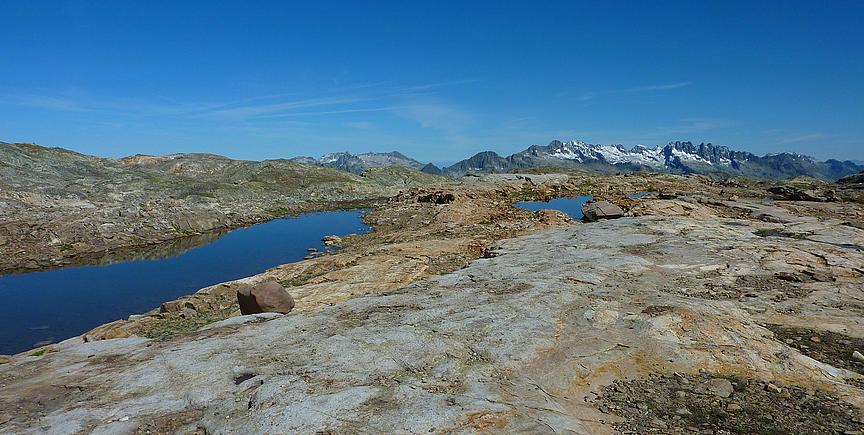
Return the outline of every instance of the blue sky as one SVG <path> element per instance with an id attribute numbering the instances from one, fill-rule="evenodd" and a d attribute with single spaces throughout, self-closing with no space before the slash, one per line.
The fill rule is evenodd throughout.
<path id="1" fill-rule="evenodd" d="M 673 140 L 707 141 L 757 153 L 796 151 L 821 158 L 864 159 L 864 1 L 693 2 L 651 1 L 611 2 L 372 2 L 16 1 L 0 1 L 4 35 L 0 41 L 0 140 L 34 142 L 108 157 L 138 153 L 213 152 L 237 158 L 258 159 L 320 154 L 335 151 L 401 151 L 425 161 L 455 161 L 487 148 L 506 154 L 555 139 L 582 139 L 590 142 L 658 145 Z"/>

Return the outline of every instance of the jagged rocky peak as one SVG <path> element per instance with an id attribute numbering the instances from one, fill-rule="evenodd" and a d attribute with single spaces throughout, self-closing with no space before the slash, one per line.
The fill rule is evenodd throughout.
<path id="1" fill-rule="evenodd" d="M 350 153 L 346 152 L 337 152 L 333 153 L 329 153 L 322 155 L 318 162 L 325 163 L 330 163 L 335 162 L 341 160 L 346 160 L 356 156 Z"/>
<path id="2" fill-rule="evenodd" d="M 331 167 L 355 173 L 361 173 L 371 168 L 391 166 L 401 166 L 419 170 L 424 166 L 421 162 L 408 157 L 401 153 L 396 151 L 381 153 L 372 152 L 368 153 L 355 154 L 347 152 L 339 152 L 324 154 L 320 159 L 316 159 L 309 157 L 298 157 L 291 160 L 303 163 L 314 164 Z"/>
<path id="3" fill-rule="evenodd" d="M 731 164 L 730 151 L 726 146 L 716 146 L 710 143 L 701 143 L 697 145 L 689 141 L 675 141 L 669 143 L 663 151 L 667 161 L 667 165 L 671 163 L 680 165 L 682 162 L 712 164 Z"/>
<path id="4" fill-rule="evenodd" d="M 418 169 L 422 168 L 424 165 L 418 161 L 406 156 L 398 151 L 391 151 L 393 152 L 379 153 L 368 153 L 358 154 L 357 157 L 370 167 L 387 166 L 403 166 Z"/>
<path id="5" fill-rule="evenodd" d="M 317 164 L 318 160 L 312 157 L 308 156 L 300 156 L 290 159 L 290 160 L 298 163 L 309 164 Z"/>
<path id="6" fill-rule="evenodd" d="M 421 172 L 422 172 L 434 175 L 443 175 L 443 172 L 441 168 L 440 168 L 436 165 L 432 163 L 427 164 L 421 168 Z"/>

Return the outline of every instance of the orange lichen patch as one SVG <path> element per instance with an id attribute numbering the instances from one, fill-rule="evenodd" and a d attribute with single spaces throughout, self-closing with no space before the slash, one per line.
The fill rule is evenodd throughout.
<path id="1" fill-rule="evenodd" d="M 475 412 L 466 415 L 466 426 L 482 433 L 496 433 L 506 427 L 509 421 L 512 416 L 512 412 L 501 413 Z"/>

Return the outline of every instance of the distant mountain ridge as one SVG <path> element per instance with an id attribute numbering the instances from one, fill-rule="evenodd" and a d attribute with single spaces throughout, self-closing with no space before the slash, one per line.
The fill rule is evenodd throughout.
<path id="1" fill-rule="evenodd" d="M 647 147 L 641 144 L 629 149 L 619 145 L 600 145 L 577 141 L 563 142 L 555 139 L 546 146 L 535 145 L 505 158 L 492 151 L 481 152 L 442 170 L 445 175 L 460 176 L 470 173 L 508 172 L 517 169 L 544 167 L 578 168 L 606 172 L 655 171 L 659 172 L 740 175 L 761 178 L 785 178 L 799 176 L 809 176 L 829 181 L 863 171 L 864 167 L 851 161 L 828 160 L 822 163 L 810 157 L 792 153 L 783 153 L 760 156 L 747 152 L 731 150 L 727 147 L 705 143 L 695 144 L 691 142 L 674 141 L 662 147 Z"/>
<path id="2" fill-rule="evenodd" d="M 371 168 L 390 166 L 398 166 L 405 167 L 417 170 L 421 170 L 425 165 L 418 161 L 408 157 L 397 151 L 382 153 L 369 152 L 371 153 L 354 154 L 346 152 L 328 153 L 317 159 L 310 157 L 303 156 L 290 159 L 299 163 L 314 164 L 343 170 L 357 174 L 361 174 Z"/>
<path id="3" fill-rule="evenodd" d="M 491 151 L 484 151 L 442 169 L 432 163 L 424 164 L 399 152 L 354 154 L 346 152 L 325 154 L 321 158 L 299 157 L 290 160 L 301 163 L 321 165 L 360 174 L 372 168 L 388 166 L 401 166 L 431 174 L 458 177 L 472 173 L 491 173 L 543 167 L 557 167 L 609 172 L 651 171 L 684 174 L 692 173 L 779 179 L 800 176 L 808 176 L 832 182 L 846 176 L 864 171 L 864 165 L 851 161 L 828 160 L 823 162 L 797 153 L 782 153 L 759 156 L 749 152 L 732 150 L 725 146 L 703 143 L 696 144 L 688 141 L 673 141 L 662 147 L 638 145 L 628 149 L 621 145 L 608 145 L 592 144 L 577 140 L 566 142 L 554 140 L 547 145 L 532 145 L 524 150 L 505 157 Z"/>

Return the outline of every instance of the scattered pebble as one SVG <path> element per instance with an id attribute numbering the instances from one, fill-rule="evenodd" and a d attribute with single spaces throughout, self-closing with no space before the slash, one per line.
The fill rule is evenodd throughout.
<path id="1" fill-rule="evenodd" d="M 767 391 L 778 394 L 783 392 L 783 389 L 777 386 L 772 383 L 768 383 L 765 387 L 766 391 Z"/>

